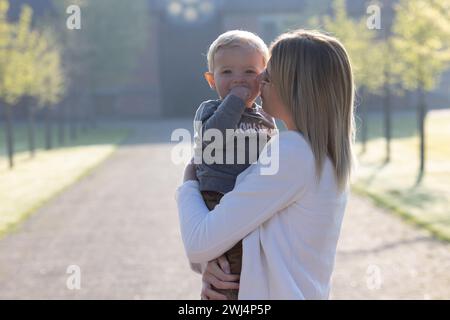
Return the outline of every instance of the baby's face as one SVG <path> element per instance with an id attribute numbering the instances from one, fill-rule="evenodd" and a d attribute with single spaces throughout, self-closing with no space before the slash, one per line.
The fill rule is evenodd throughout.
<path id="1" fill-rule="evenodd" d="M 263 56 L 256 50 L 250 47 L 244 46 L 235 46 L 237 47 L 223 48 L 218 50 L 214 57 L 214 64 L 213 81 L 209 83 L 218 93 L 221 99 L 225 98 L 233 87 L 238 86 L 242 86 L 248 88 L 251 93 L 249 98 L 246 102 L 247 106 L 251 106 L 254 100 L 258 97 L 260 90 L 260 85 L 258 76 L 265 68 Z"/>

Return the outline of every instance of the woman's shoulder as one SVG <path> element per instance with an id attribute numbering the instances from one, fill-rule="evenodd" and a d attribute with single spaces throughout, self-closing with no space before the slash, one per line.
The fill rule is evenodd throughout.
<path id="1" fill-rule="evenodd" d="M 293 131 L 280 131 L 277 135 L 273 136 L 265 148 L 262 152 L 258 161 L 261 168 L 270 167 L 275 174 L 279 176 L 288 176 L 293 179 L 298 178 L 299 175 L 303 177 L 315 172 L 315 167 L 314 156 L 308 143 L 300 133 Z"/>
<path id="2" fill-rule="evenodd" d="M 289 130 L 285 130 L 278 133 L 278 140 L 280 152 L 280 156 L 290 159 L 291 158 L 301 158 L 304 160 L 313 160 L 314 158 L 311 148 L 309 144 L 301 133 L 296 131 Z"/>

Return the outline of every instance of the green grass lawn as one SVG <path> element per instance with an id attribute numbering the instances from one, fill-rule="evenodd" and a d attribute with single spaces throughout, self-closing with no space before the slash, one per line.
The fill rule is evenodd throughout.
<path id="1" fill-rule="evenodd" d="M 66 135 L 66 145 L 48 151 L 43 149 L 43 126 L 37 126 L 37 148 L 35 157 L 31 159 L 29 154 L 26 150 L 26 129 L 24 125 L 16 125 L 15 130 L 16 152 L 14 169 L 10 171 L 5 153 L 4 128 L 0 127 L 0 179 L 0 237 L 15 227 L 31 213 L 92 170 L 113 153 L 117 146 L 130 134 L 128 129 L 118 129 L 99 126 L 98 129 L 88 131 L 84 133 L 79 132 L 77 139 L 73 142 L 69 142 Z"/>
<path id="2" fill-rule="evenodd" d="M 383 124 L 381 115 L 370 115 L 369 128 L 369 139 L 366 152 L 361 154 L 362 146 L 358 143 L 356 148 L 359 163 L 353 186 L 353 190 L 359 193 L 370 196 L 378 204 L 388 208 L 405 218 L 428 229 L 440 239 L 450 241 L 450 110 L 429 112 L 426 124 L 427 139 L 426 146 L 427 151 L 426 172 L 423 182 L 419 186 L 415 186 L 419 167 L 419 141 L 416 134 L 417 123 L 414 113 L 399 113 L 394 115 L 391 162 L 385 165 L 385 141 L 383 137 Z"/>

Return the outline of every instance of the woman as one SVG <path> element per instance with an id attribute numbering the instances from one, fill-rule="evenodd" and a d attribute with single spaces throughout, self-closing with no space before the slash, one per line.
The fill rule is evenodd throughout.
<path id="1" fill-rule="evenodd" d="M 239 299 L 328 299 L 336 248 L 346 204 L 353 154 L 354 125 L 353 110 L 354 89 L 352 73 L 348 55 L 340 42 L 334 38 L 318 32 L 299 30 L 281 35 L 271 46 L 271 56 L 265 72 L 261 77 L 261 95 L 264 111 L 283 121 L 288 130 L 282 132 L 268 143 L 266 148 L 273 151 L 272 158 L 278 162 L 278 171 L 273 175 L 261 174 L 263 164 L 259 161 L 238 176 L 234 189 L 225 195 L 211 215 L 203 202 L 192 166 L 188 165 L 185 170 L 184 183 L 176 190 L 182 236 L 189 260 L 198 272 L 198 265 L 203 265 L 203 299 L 224 299 L 223 295 L 211 289 L 211 284 L 216 288 L 232 289 L 239 287 Z M 237 285 L 238 275 L 227 274 L 228 265 L 222 254 L 243 238 L 243 252 L 242 271 Z"/>

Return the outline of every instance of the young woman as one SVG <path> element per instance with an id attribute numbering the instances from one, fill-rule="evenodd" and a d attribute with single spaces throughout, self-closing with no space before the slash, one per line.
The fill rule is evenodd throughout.
<path id="1" fill-rule="evenodd" d="M 226 297 L 210 288 L 239 289 L 239 299 L 328 299 L 336 248 L 346 204 L 353 156 L 354 124 L 353 108 L 354 88 L 351 66 L 345 49 L 337 39 L 318 32 L 299 30 L 281 35 L 271 46 L 271 56 L 266 70 L 261 76 L 261 96 L 264 110 L 276 118 L 282 120 L 287 128 L 269 142 L 266 147 L 271 155 L 273 161 L 278 161 L 278 171 L 274 174 L 262 174 L 263 163 L 259 161 L 238 176 L 234 189 L 223 197 L 211 215 L 200 194 L 192 165 L 186 165 L 184 183 L 177 189 L 177 199 L 182 237 L 188 257 L 194 269 L 203 273 L 202 299 L 222 299 Z M 223 254 L 242 238 L 243 252 L 242 270 L 240 276 L 227 274 L 229 267 Z"/>

